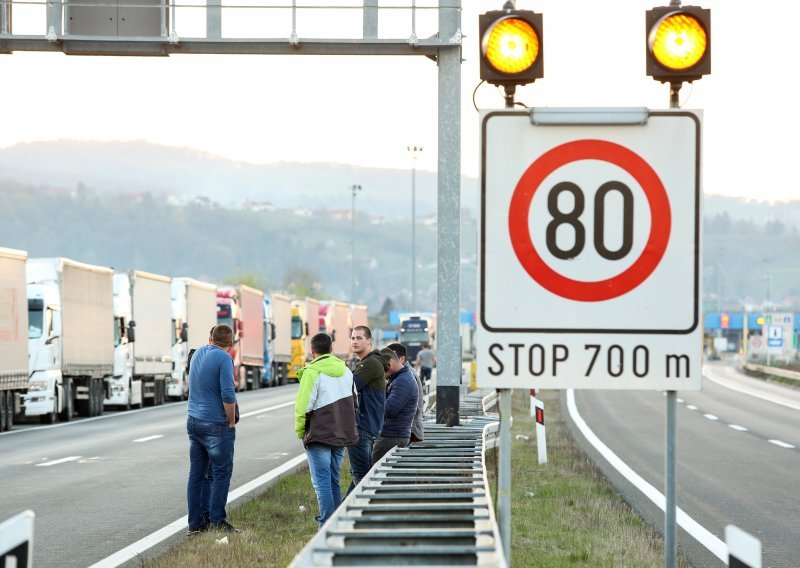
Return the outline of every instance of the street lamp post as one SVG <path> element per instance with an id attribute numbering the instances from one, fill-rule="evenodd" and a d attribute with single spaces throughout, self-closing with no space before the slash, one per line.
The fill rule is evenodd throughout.
<path id="1" fill-rule="evenodd" d="M 360 184 L 354 184 L 350 186 L 352 198 L 351 205 L 351 266 L 352 267 L 351 274 L 351 294 L 350 299 L 352 303 L 356 302 L 355 296 L 356 280 L 356 269 L 355 246 L 355 201 L 357 192 L 363 190 Z"/>
<path id="2" fill-rule="evenodd" d="M 412 178 L 411 221 L 411 262 L 412 266 L 411 275 L 411 307 L 412 311 L 416 311 L 417 307 L 416 300 L 416 226 L 415 197 L 416 190 L 415 186 L 416 170 L 416 164 L 417 154 L 422 152 L 423 148 L 416 146 L 407 146 L 407 151 L 411 153 L 412 159 Z"/>

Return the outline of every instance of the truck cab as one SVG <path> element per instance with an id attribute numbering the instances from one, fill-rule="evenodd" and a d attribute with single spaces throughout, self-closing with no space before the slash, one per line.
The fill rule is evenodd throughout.
<path id="1" fill-rule="evenodd" d="M 58 414 L 64 412 L 65 400 L 62 382 L 61 361 L 61 308 L 57 285 L 53 283 L 27 284 L 29 332 L 28 333 L 29 372 L 31 378 L 27 392 L 23 397 L 26 416 L 42 416 L 44 421 L 54 422 Z M 62 419 L 71 419 L 71 412 L 68 418 L 65 414 Z"/>
<path id="2" fill-rule="evenodd" d="M 135 335 L 130 284 L 130 280 L 127 274 L 118 273 L 113 276 L 114 312 L 114 375 L 109 381 L 108 395 L 103 405 L 128 408 L 135 406 L 141 409 L 142 403 L 142 386 L 141 381 L 134 381 L 134 344 L 133 340 Z"/>

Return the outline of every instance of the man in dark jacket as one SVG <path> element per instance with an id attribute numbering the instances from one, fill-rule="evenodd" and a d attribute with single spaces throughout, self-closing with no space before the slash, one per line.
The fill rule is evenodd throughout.
<path id="1" fill-rule="evenodd" d="M 416 380 L 410 371 L 400 360 L 396 353 L 390 349 L 385 349 L 380 352 L 389 359 L 389 370 L 390 376 L 388 382 L 383 426 L 380 436 L 373 445 L 372 460 L 373 465 L 379 460 L 391 449 L 396 446 L 405 447 L 409 446 L 413 419 L 416 414 L 419 393 Z"/>
<path id="2" fill-rule="evenodd" d="M 320 513 L 317 519 L 320 529 L 341 503 L 340 468 L 344 455 L 344 448 L 356 442 L 358 438 L 355 420 L 355 392 L 352 374 L 343 361 L 331 354 L 332 337 L 320 332 L 311 339 L 311 351 L 314 358 L 310 363 L 298 371 L 297 375 L 300 385 L 295 404 L 295 430 L 298 437 L 302 439 L 306 450 L 310 473 L 318 501 Z"/>
<path id="3" fill-rule="evenodd" d="M 358 442 L 348 447 L 348 453 L 351 469 L 352 481 L 347 493 L 349 494 L 369 471 L 372 465 L 371 456 L 374 442 L 381 431 L 383 424 L 386 395 L 386 383 L 385 372 L 388 368 L 388 361 L 377 351 L 372 350 L 371 330 L 365 326 L 356 326 L 351 332 L 351 343 L 354 354 L 359 360 L 353 372 L 356 389 L 358 393 L 358 410 L 356 414 L 359 436 Z"/>

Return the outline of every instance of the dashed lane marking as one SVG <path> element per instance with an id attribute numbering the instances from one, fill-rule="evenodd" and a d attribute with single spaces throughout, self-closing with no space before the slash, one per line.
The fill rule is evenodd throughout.
<path id="1" fill-rule="evenodd" d="M 34 465 L 37 467 L 47 467 L 63 463 L 77 460 L 81 458 L 81 456 L 72 456 L 59 459 L 41 463 Z"/>
<path id="2" fill-rule="evenodd" d="M 733 424 L 729 424 L 728 427 L 741 432 L 745 432 L 748 431 L 748 428 L 739 425 Z"/>
<path id="3" fill-rule="evenodd" d="M 705 413 L 703 416 L 708 419 L 712 421 L 716 421 L 720 419 L 715 415 L 709 413 Z"/>
<path id="4" fill-rule="evenodd" d="M 689 410 L 695 411 L 698 410 L 698 407 L 694 405 L 689 404 L 685 407 Z"/>
<path id="5" fill-rule="evenodd" d="M 793 449 L 797 446 L 775 439 L 770 439 L 769 442 L 780 447 L 788 449 Z"/>
<path id="6" fill-rule="evenodd" d="M 145 442 L 161 438 L 164 436 L 162 435 L 154 435 L 146 437 L 145 437 L 133 440 L 132 442 L 134 443 L 138 443 Z"/>

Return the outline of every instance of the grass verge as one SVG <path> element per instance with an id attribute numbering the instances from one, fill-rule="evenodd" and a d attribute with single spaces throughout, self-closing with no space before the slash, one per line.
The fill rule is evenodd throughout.
<path id="1" fill-rule="evenodd" d="M 557 391 L 543 391 L 538 394 L 545 404 L 547 436 L 547 464 L 539 466 L 534 424 L 530 416 L 529 393 L 515 390 L 513 398 L 511 515 L 512 528 L 511 567 L 609 566 L 648 567 L 663 566 L 663 538 L 628 505 L 576 444 L 560 416 Z M 487 454 L 487 467 L 494 499 L 496 493 L 496 450 Z M 681 556 L 677 565 L 684 568 L 691 565 Z"/>
<path id="2" fill-rule="evenodd" d="M 548 464 L 538 465 L 534 425 L 529 415 L 528 391 L 516 391 L 514 397 L 514 413 L 512 463 L 512 567 L 608 566 L 653 567 L 663 566 L 663 539 L 632 510 L 592 464 L 573 440 L 560 417 L 556 390 L 542 393 L 547 415 L 547 442 Z M 186 538 L 160 557 L 142 562 L 148 568 L 171 568 L 176 566 L 231 567 L 286 567 L 316 532 L 316 500 L 307 469 L 283 478 L 257 498 L 241 505 L 231 512 L 229 521 L 244 532 L 228 536 L 228 544 L 216 544 L 223 534 L 207 533 Z M 495 452 L 488 452 L 487 462 L 493 499 L 496 494 L 495 484 L 496 460 Z M 342 487 L 346 488 L 351 479 L 346 459 L 342 469 Z M 691 565 L 681 556 L 678 565 L 683 568 Z M 517 434 L 528 436 L 528 440 L 515 438 Z"/>

